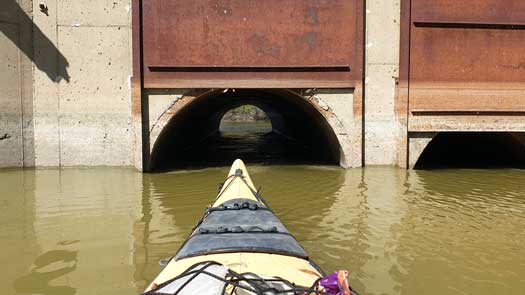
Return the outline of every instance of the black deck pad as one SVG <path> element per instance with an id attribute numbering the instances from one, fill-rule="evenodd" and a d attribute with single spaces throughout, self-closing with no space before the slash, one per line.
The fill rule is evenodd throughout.
<path id="1" fill-rule="evenodd" d="M 259 252 L 286 255 L 307 258 L 307 254 L 300 244 L 291 236 L 286 228 L 274 214 L 271 210 L 264 207 L 253 206 L 259 203 L 244 199 L 237 199 L 224 203 L 223 207 L 216 208 L 210 211 L 176 255 L 175 259 L 179 259 L 207 254 L 239 252 Z"/>

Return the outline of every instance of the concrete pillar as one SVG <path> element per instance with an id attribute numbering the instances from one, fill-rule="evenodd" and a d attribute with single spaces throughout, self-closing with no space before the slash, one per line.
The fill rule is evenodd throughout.
<path id="1" fill-rule="evenodd" d="M 400 1 L 396 0 L 389 1 L 379 0 L 366 1 L 366 56 L 365 101 L 364 105 L 365 111 L 365 136 L 364 145 L 365 165 L 394 165 L 397 160 L 397 137 L 400 133 L 400 126 L 396 120 L 394 110 L 395 79 L 398 75 L 399 65 L 399 35 Z"/>

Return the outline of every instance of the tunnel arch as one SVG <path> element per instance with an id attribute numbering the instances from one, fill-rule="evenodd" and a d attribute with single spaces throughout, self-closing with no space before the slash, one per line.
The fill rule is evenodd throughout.
<path id="1" fill-rule="evenodd" d="M 222 89 L 184 96 L 167 109 L 150 131 L 151 156 L 147 171 L 154 171 L 170 170 L 190 166 L 203 166 L 202 159 L 192 153 L 209 143 L 209 139 L 217 135 L 222 117 L 230 110 L 243 105 L 253 105 L 265 112 L 272 125 L 272 132 L 303 147 L 308 155 L 305 163 L 315 163 L 345 165 L 345 156 L 340 143 L 340 137 L 343 132 L 334 131 L 333 113 L 325 108 L 321 107 L 316 99 L 308 98 L 290 90 L 254 89 Z M 225 165 L 233 159 L 224 159 L 211 164 Z M 276 162 L 288 161 L 284 157 Z M 200 157 L 208 157 L 213 155 L 204 155 Z M 243 154 L 233 156 L 243 157 Z M 253 159 L 245 159 L 249 162 Z M 293 153 L 289 155 L 293 158 Z"/>
<path id="2" fill-rule="evenodd" d="M 525 169 L 525 138 L 517 133 L 505 132 L 441 132 L 434 137 L 423 150 L 414 166 L 414 169 L 420 169 L 467 168 L 514 168 Z"/>

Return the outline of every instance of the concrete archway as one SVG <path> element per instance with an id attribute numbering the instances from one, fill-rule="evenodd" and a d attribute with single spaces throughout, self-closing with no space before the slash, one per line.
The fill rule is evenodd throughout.
<path id="1" fill-rule="evenodd" d="M 221 119 L 225 113 L 232 109 L 246 104 L 253 105 L 264 111 L 271 122 L 274 136 L 278 134 L 283 143 L 281 147 L 295 149 L 279 155 L 280 159 L 267 159 L 271 162 L 286 162 L 290 160 L 294 162 L 346 165 L 346 155 L 344 146 L 348 147 L 350 141 L 344 127 L 330 109 L 324 105 L 323 101 L 314 96 L 306 97 L 289 90 L 272 90 L 240 89 L 236 90 L 212 90 L 197 94 L 183 96 L 170 106 L 150 129 L 151 156 L 147 171 L 175 169 L 190 166 L 202 166 L 225 165 L 235 157 L 244 157 L 247 162 L 256 162 L 260 159 L 252 158 L 246 159 L 251 154 L 233 153 L 226 156 L 217 151 L 210 152 L 208 145 L 215 144 L 214 138 L 218 133 Z M 210 157 L 225 157 L 222 159 L 210 159 Z"/>
<path id="2" fill-rule="evenodd" d="M 500 132 L 441 132 L 434 136 L 423 149 L 415 153 L 421 153 L 414 165 L 414 169 L 464 168 L 518 168 L 525 169 L 525 137 L 522 133 Z M 411 151 L 413 155 L 415 152 Z"/>

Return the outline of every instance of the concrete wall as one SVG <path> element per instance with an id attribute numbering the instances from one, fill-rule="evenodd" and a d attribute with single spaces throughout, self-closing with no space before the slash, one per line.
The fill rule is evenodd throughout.
<path id="1" fill-rule="evenodd" d="M 0 82 L 2 107 L 0 111 L 0 160 L 0 166 L 132 165 L 133 156 L 133 133 L 131 121 L 130 83 L 131 69 L 131 12 L 130 1 L 103 1 L 45 0 L 41 1 L 21 0 L 4 0 L 0 5 Z M 46 5 L 44 10 L 40 9 L 40 4 Z"/>
<path id="2" fill-rule="evenodd" d="M 26 16 L 31 14 L 30 1 L 22 1 L 18 3 L 14 1 L 2 2 L 0 9 L 0 107 L 0 166 L 15 166 L 32 165 L 32 117 L 32 71 L 30 59 L 23 52 L 31 52 L 32 43 L 31 38 L 31 25 Z"/>
<path id="3" fill-rule="evenodd" d="M 130 5 L 129 1 L 46 1 L 49 11 L 49 16 L 40 12 L 38 6 L 40 2 L 34 2 L 34 25 L 44 32 L 41 37 L 35 35 L 35 64 L 43 66 L 35 70 L 34 81 L 35 135 L 35 165 L 40 166 L 104 165 L 130 165 L 132 161 L 133 142 L 132 137 L 129 78 L 131 74 L 131 47 Z"/>
<path id="4" fill-rule="evenodd" d="M 22 148 L 21 101 L 19 71 L 18 49 L 16 45 L 5 36 L 10 34 L 17 39 L 18 33 L 18 23 L 8 23 L 1 19 L 0 24 L 0 29 L 5 35 L 0 35 L 0 82 L 2 86 L 2 91 L 0 115 L 1 126 L 0 135 L 0 148 L 2 151 L 0 158 L 2 165 L 8 165 L 21 166 L 23 161 Z"/>
<path id="5" fill-rule="evenodd" d="M 364 109 L 365 123 L 364 127 L 365 133 L 364 153 L 365 157 L 365 165 L 392 165 L 396 163 L 398 142 L 397 142 L 401 132 L 401 125 L 397 122 L 394 110 L 394 99 L 396 87 L 395 80 L 399 72 L 400 0 L 367 0 L 366 5 L 366 20 L 365 95 Z"/>

